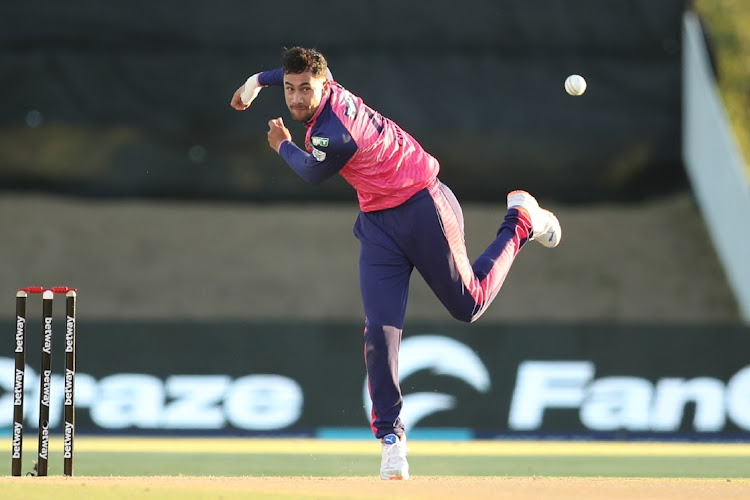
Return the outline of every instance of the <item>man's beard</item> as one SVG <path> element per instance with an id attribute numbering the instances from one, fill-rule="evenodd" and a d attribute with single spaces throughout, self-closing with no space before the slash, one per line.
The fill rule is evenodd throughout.
<path id="1" fill-rule="evenodd" d="M 292 118 L 296 121 L 301 123 L 305 123 L 311 119 L 315 112 L 315 110 L 311 110 L 308 108 L 290 108 L 290 113 L 292 114 Z M 301 116 L 299 113 L 303 113 Z M 301 118 L 298 118 L 299 115 Z"/>

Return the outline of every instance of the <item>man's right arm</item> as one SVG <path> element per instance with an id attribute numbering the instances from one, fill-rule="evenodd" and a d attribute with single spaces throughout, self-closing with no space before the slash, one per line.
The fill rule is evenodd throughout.
<path id="1" fill-rule="evenodd" d="M 235 92 L 230 103 L 233 108 L 237 110 L 246 110 L 259 93 L 262 87 L 271 85 L 280 87 L 283 83 L 283 68 L 277 68 L 277 69 L 254 74 L 239 88 Z"/>
<path id="2" fill-rule="evenodd" d="M 241 87 L 237 89 L 232 98 L 230 105 L 237 110 L 246 110 L 259 93 L 261 88 L 265 86 L 282 86 L 284 77 L 283 68 L 278 68 L 273 70 L 257 73 L 248 78 L 246 82 Z M 327 80 L 333 80 L 333 76 L 329 69 L 327 69 Z"/>
<path id="3" fill-rule="evenodd" d="M 257 74 L 258 78 L 258 83 L 262 86 L 283 86 L 283 68 L 278 68 L 273 70 L 262 72 Z"/>

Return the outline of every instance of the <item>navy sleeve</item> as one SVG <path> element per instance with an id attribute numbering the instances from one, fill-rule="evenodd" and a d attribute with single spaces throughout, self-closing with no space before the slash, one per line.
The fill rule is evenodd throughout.
<path id="1" fill-rule="evenodd" d="M 276 68 L 278 69 L 263 72 L 259 73 L 258 78 L 258 83 L 263 86 L 283 86 L 283 68 Z"/>
<path id="2" fill-rule="evenodd" d="M 317 184 L 339 172 L 357 151 L 358 147 L 352 136 L 336 115 L 331 110 L 330 105 L 327 105 L 318 117 L 311 133 L 311 140 L 312 154 L 306 152 L 290 141 L 285 141 L 280 145 L 279 153 L 294 171 L 307 182 Z"/>
<path id="3" fill-rule="evenodd" d="M 312 155 L 301 149 L 291 141 L 285 141 L 280 145 L 279 153 L 294 171 L 307 182 L 314 184 L 319 184 L 339 171 L 343 165 L 339 166 L 334 162 L 320 162 Z"/>

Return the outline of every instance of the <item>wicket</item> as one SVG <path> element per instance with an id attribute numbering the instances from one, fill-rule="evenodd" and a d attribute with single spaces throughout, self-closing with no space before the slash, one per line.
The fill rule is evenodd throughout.
<path id="1" fill-rule="evenodd" d="M 63 448 L 64 466 L 64 475 L 73 476 L 73 445 L 75 426 L 74 391 L 76 343 L 76 288 L 58 287 L 49 288 L 39 287 L 20 288 L 16 294 L 16 320 L 14 394 L 13 398 L 14 414 L 12 437 L 12 476 L 22 476 L 23 411 L 26 345 L 26 303 L 29 294 L 42 294 L 43 329 L 42 336 L 40 383 L 39 429 L 38 458 L 35 469 L 38 476 L 47 476 L 48 467 L 50 427 L 49 420 L 52 371 L 51 366 L 52 336 L 52 311 L 54 294 L 64 294 L 66 298 L 66 324 L 65 347 Z"/>

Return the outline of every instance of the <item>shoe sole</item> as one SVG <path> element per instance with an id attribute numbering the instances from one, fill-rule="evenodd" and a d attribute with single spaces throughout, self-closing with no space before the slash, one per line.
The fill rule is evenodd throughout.
<path id="1" fill-rule="evenodd" d="M 547 248 L 553 248 L 559 245 L 562 237 L 562 230 L 558 220 L 556 216 L 550 211 L 541 209 L 547 212 L 548 216 L 554 219 L 556 229 L 543 235 L 544 237 L 539 239 L 535 238 L 533 240 L 538 242 L 542 245 Z"/>
<path id="2" fill-rule="evenodd" d="M 383 480 L 407 480 L 409 479 L 409 475 L 408 471 L 404 472 L 399 473 L 401 474 L 395 473 L 392 475 L 383 475 L 381 472 L 380 478 Z"/>
<path id="3" fill-rule="evenodd" d="M 530 205 L 534 208 L 539 208 L 537 200 L 529 193 L 525 191 L 521 190 L 516 190 L 509 193 L 507 197 L 508 204 L 508 208 L 519 206 L 527 210 L 528 210 L 527 205 Z"/>
<path id="4" fill-rule="evenodd" d="M 391 476 L 385 477 L 381 476 L 381 479 L 384 480 L 408 480 L 410 476 L 406 475 L 401 475 L 403 476 Z"/>

